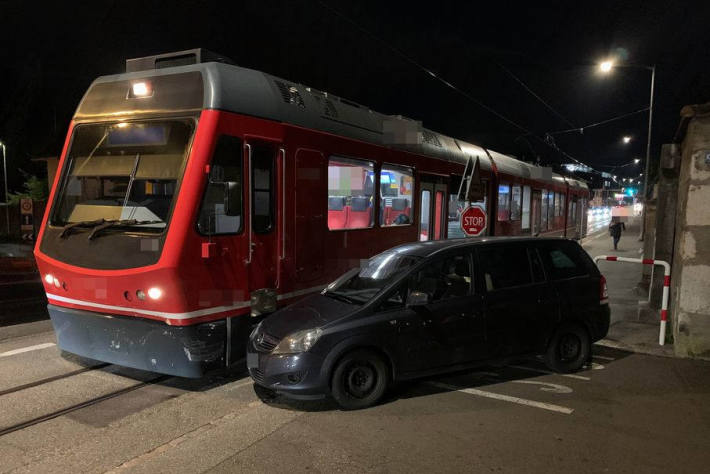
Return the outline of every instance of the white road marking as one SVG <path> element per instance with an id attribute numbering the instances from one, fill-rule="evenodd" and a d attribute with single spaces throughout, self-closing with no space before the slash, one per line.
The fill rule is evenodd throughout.
<path id="1" fill-rule="evenodd" d="M 560 376 L 570 378 L 587 381 L 592 380 L 588 377 L 571 374 L 562 374 L 546 370 L 515 365 L 510 365 L 509 367 L 541 373 Z"/>
<path id="2" fill-rule="evenodd" d="M 539 385 L 541 391 L 556 393 L 560 393 L 565 394 L 574 392 L 572 388 L 562 385 L 550 383 L 536 381 L 522 380 L 514 380 L 511 382 L 522 384 Z"/>
<path id="3" fill-rule="evenodd" d="M 604 365 L 593 362 L 592 363 L 592 370 L 601 370 L 605 368 L 605 366 Z"/>
<path id="4" fill-rule="evenodd" d="M 480 390 L 472 388 L 461 388 L 456 386 L 438 382 L 430 382 L 428 384 L 451 391 L 455 391 L 497 400 L 510 402 L 518 404 L 547 410 L 565 414 L 571 414 L 574 410 L 566 407 L 511 396 L 490 392 Z"/>
<path id="5" fill-rule="evenodd" d="M 44 349 L 50 347 L 55 346 L 55 343 L 45 343 L 41 344 L 35 345 L 0 353 L 0 357 L 5 357 L 36 350 Z"/>
<path id="6" fill-rule="evenodd" d="M 616 359 L 609 357 L 597 355 L 593 355 L 593 358 L 596 358 L 609 361 L 612 361 L 616 360 Z"/>

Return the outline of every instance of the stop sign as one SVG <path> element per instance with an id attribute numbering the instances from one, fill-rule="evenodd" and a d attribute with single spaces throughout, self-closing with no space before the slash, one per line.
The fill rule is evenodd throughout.
<path id="1" fill-rule="evenodd" d="M 487 223 L 487 216 L 485 212 L 481 207 L 475 206 L 470 206 L 462 212 L 460 224 L 463 231 L 467 236 L 479 236 L 485 230 Z"/>

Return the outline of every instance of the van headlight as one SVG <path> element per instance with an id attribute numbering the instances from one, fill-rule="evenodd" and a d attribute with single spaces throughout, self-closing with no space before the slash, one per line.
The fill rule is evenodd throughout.
<path id="1" fill-rule="evenodd" d="M 281 340 L 281 341 L 273 351 L 272 354 L 289 354 L 305 352 L 309 350 L 317 341 L 320 337 L 322 333 L 322 329 L 319 328 L 297 331 Z"/>

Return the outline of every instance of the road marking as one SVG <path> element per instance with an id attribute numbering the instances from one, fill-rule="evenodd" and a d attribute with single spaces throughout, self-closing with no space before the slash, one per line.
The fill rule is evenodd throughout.
<path id="1" fill-rule="evenodd" d="M 430 382 L 428 384 L 451 391 L 455 391 L 469 394 L 518 404 L 547 410 L 565 414 L 571 414 L 574 410 L 566 407 L 511 396 L 490 392 L 488 392 L 472 388 L 463 388 L 439 382 Z"/>
<path id="2" fill-rule="evenodd" d="M 0 357 L 5 357 L 14 355 L 31 351 L 43 349 L 57 345 L 54 343 L 44 343 L 42 344 L 35 345 L 0 353 Z"/>
<path id="3" fill-rule="evenodd" d="M 593 355 L 593 358 L 596 358 L 609 361 L 613 361 L 617 359 L 609 357 L 598 355 Z"/>
<path id="4" fill-rule="evenodd" d="M 592 370 L 601 370 L 605 368 L 605 366 L 604 365 L 593 362 L 591 366 Z"/>
<path id="5" fill-rule="evenodd" d="M 511 382 L 522 384 L 539 385 L 541 391 L 544 391 L 554 393 L 560 393 L 565 394 L 574 392 L 572 388 L 562 385 L 550 383 L 536 381 L 522 380 L 514 380 Z"/>
<path id="6" fill-rule="evenodd" d="M 592 380 L 588 377 L 571 374 L 562 374 L 546 370 L 533 368 L 522 366 L 514 365 L 510 365 L 509 367 L 541 373 L 560 376 L 570 378 L 587 381 Z"/>

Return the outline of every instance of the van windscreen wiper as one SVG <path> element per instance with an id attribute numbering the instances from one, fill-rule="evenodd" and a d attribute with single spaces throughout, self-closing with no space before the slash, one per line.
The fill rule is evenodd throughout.
<path id="1" fill-rule="evenodd" d="M 130 226 L 135 226 L 147 224 L 164 223 L 164 221 L 160 220 L 146 220 L 127 219 L 123 220 L 111 220 L 105 221 L 94 227 L 88 237 L 88 240 L 92 240 L 102 231 L 111 227 Z"/>
<path id="2" fill-rule="evenodd" d="M 103 224 L 107 221 L 103 218 L 93 220 L 88 220 L 71 223 L 63 227 L 63 229 L 59 237 L 64 238 L 68 237 L 71 233 L 73 229 L 83 227 L 92 228 Z"/>

